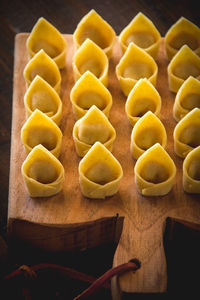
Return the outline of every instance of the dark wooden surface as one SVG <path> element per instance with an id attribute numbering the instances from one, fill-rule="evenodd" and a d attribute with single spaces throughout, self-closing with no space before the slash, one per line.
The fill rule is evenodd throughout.
<path id="1" fill-rule="evenodd" d="M 12 107 L 12 87 L 13 65 L 14 43 L 15 34 L 21 32 L 30 32 L 37 19 L 41 16 L 45 17 L 63 33 L 73 33 L 79 21 L 89 10 L 93 8 L 106 20 L 112 25 L 118 35 L 139 11 L 147 15 L 153 22 L 163 36 L 175 21 L 182 16 L 186 17 L 200 27 L 199 7 L 198 1 L 182 0 L 165 1 L 145 0 L 108 0 L 102 1 L 92 0 L 78 1 L 74 0 L 28 1 L 9 1 L 1 0 L 0 3 L 0 101 L 1 105 L 0 128 L 0 233 L 6 240 L 7 209 L 8 201 L 9 160 L 10 158 L 10 138 Z"/>

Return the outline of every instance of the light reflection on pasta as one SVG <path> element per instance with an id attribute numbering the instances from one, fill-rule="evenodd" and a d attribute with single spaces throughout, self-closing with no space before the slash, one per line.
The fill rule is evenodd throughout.
<path id="1" fill-rule="evenodd" d="M 58 30 L 44 18 L 42 17 L 38 19 L 38 20 L 34 26 L 27 40 L 26 47 L 27 45 L 28 52 L 31 58 L 39 51 L 42 49 L 53 59 L 59 68 L 64 68 L 65 66 L 65 60 L 67 48 L 67 44 L 64 38 Z"/>
<path id="2" fill-rule="evenodd" d="M 176 93 L 184 82 L 189 76 L 192 76 L 198 79 L 200 79 L 200 57 L 196 54 L 186 45 L 184 45 L 177 53 L 173 58 L 168 66 L 168 74 L 169 88 L 171 91 Z"/>
<path id="3" fill-rule="evenodd" d="M 124 28 L 119 37 L 119 41 L 123 52 L 127 50 L 128 45 L 132 42 L 144 50 L 149 54 L 155 59 L 157 59 L 158 52 L 161 40 L 161 38 L 160 34 L 150 19 L 145 16 L 144 14 L 140 12 L 133 19 L 128 25 Z"/>
<path id="4" fill-rule="evenodd" d="M 73 35 L 74 42 L 76 46 L 77 50 L 79 48 L 84 41 L 88 38 L 98 45 L 105 53 L 108 57 L 109 59 L 111 56 L 113 47 L 116 37 L 115 31 L 113 29 L 93 8 L 89 13 L 84 16 L 79 23 Z"/>
<path id="5" fill-rule="evenodd" d="M 150 111 L 148 111 L 144 116 L 139 119 L 133 128 L 131 136 L 131 150 L 132 156 L 136 159 L 137 159 L 148 149 L 152 146 L 157 143 L 160 143 L 165 149 L 167 141 L 167 136 L 166 131 L 164 126 L 158 117 L 157 117 Z"/>
<path id="6" fill-rule="evenodd" d="M 60 92 L 61 78 L 60 72 L 57 65 L 56 64 L 44 51 L 45 50 L 40 50 L 27 64 L 25 67 L 24 72 L 24 76 L 27 86 L 28 87 L 36 76 L 37 75 L 41 76 L 41 77 L 49 83 L 58 93 Z"/>
<path id="7" fill-rule="evenodd" d="M 200 28 L 190 21 L 183 17 L 181 17 L 176 23 L 172 25 L 168 31 L 165 36 L 165 47 L 168 58 L 170 60 L 173 58 L 183 45 L 187 45 L 198 55 L 200 55 Z"/>
<path id="8" fill-rule="evenodd" d="M 161 107 L 161 98 L 159 94 L 155 88 L 151 83 L 150 81 L 145 78 L 141 78 L 135 85 L 129 94 L 125 105 L 125 110 L 128 118 L 131 125 L 134 126 L 137 121 L 148 111 L 152 111 L 156 116 L 159 116 Z"/>
<path id="9" fill-rule="evenodd" d="M 81 157 L 85 155 L 95 142 L 98 141 L 102 143 L 108 150 L 112 151 L 113 143 L 116 137 L 116 133 L 114 128 L 111 124 L 107 118 L 96 106 L 92 106 L 88 111 L 85 116 L 78 120 L 75 124 L 73 130 L 73 137 L 75 144 L 77 154 Z"/>
<path id="10" fill-rule="evenodd" d="M 26 158 L 23 164 L 21 169 L 22 173 L 28 192 L 31 197 L 46 197 L 54 195 L 61 191 L 64 178 L 64 169 L 62 165 L 58 159 L 53 155 L 44 147 L 41 145 L 36 145 L 32 150 Z"/>
<path id="11" fill-rule="evenodd" d="M 183 188 L 186 192 L 191 193 L 200 193 L 200 146 L 198 146 L 198 147 L 192 150 L 186 157 L 183 163 Z"/>
<path id="12" fill-rule="evenodd" d="M 184 118 L 182 118 L 176 126 L 174 130 L 174 150 L 177 155 L 183 158 L 186 157 L 189 152 L 200 145 L 200 109 L 196 108 L 195 108 L 187 114 Z"/>
<path id="13" fill-rule="evenodd" d="M 196 107 L 200 109 L 200 81 L 195 78 L 191 76 L 183 83 L 176 96 L 173 108 L 173 116 L 176 121 L 180 121 L 186 114 Z"/>
<path id="14" fill-rule="evenodd" d="M 121 89 L 125 95 L 125 96 L 129 96 L 128 95 L 132 89 L 139 79 L 143 78 L 147 78 L 155 87 L 157 76 L 158 68 L 156 63 L 152 57 L 142 49 L 132 43 L 130 43 L 125 53 L 116 67 L 116 74 L 120 84 Z"/>
<path id="15" fill-rule="evenodd" d="M 104 145 L 97 141 L 90 149 L 84 157 L 79 164 L 79 179 L 81 190 L 84 196 L 91 198 L 103 198 L 114 195 L 118 191 L 121 178 L 122 178 L 123 174 L 122 168 L 120 164 L 117 160 L 112 154 Z"/>
<path id="16" fill-rule="evenodd" d="M 28 117 L 32 114 L 35 109 L 38 109 L 44 113 L 49 117 L 59 126 L 62 115 L 62 104 L 61 100 L 59 96 L 53 88 L 43 79 L 38 75 L 36 75 L 36 76 L 30 85 L 25 94 L 24 99 L 24 103 L 27 117 Z"/>
<path id="17" fill-rule="evenodd" d="M 74 74 L 75 81 L 76 81 L 87 71 L 91 71 L 89 72 L 93 73 L 106 87 L 108 83 L 108 65 L 109 65 L 107 56 L 106 55 L 102 49 L 92 41 L 91 40 L 87 38 L 80 47 L 75 53 L 73 57 L 73 63 L 72 63 Z"/>
<path id="18" fill-rule="evenodd" d="M 102 84 L 100 80 L 95 77 L 90 71 L 86 71 L 75 84 L 72 89 L 70 95 L 70 99 L 72 104 L 73 112 L 75 115 L 76 119 L 79 119 L 84 116 L 92 105 L 94 105 L 97 107 L 108 117 L 112 104 L 112 97 L 108 89 Z"/>
<path id="19" fill-rule="evenodd" d="M 32 113 L 32 114 L 27 120 L 23 126 L 21 130 L 21 139 L 27 153 L 29 153 L 36 145 L 41 144 L 54 155 L 55 155 L 57 158 L 60 154 L 62 139 L 62 133 L 60 129 L 56 124 L 56 123 L 43 113 L 37 109 Z"/>
<path id="20" fill-rule="evenodd" d="M 176 172 L 176 166 L 171 158 L 161 145 L 157 143 L 150 148 L 141 155 L 137 161 L 134 169 L 135 175 L 135 182 L 139 192 L 145 196 L 159 196 L 166 195 L 171 190 L 173 185 Z"/>

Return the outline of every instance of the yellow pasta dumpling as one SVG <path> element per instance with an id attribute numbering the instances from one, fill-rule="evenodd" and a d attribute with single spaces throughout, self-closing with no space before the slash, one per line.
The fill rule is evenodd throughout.
<path id="1" fill-rule="evenodd" d="M 53 88 L 43 79 L 38 75 L 36 75 L 26 92 L 24 98 L 24 103 L 27 117 L 28 117 L 37 109 L 41 111 L 47 115 L 49 117 L 59 126 L 60 122 L 62 115 L 62 104 L 61 100 L 59 96 Z"/>
<path id="2" fill-rule="evenodd" d="M 200 146 L 198 146 L 198 147 L 194 149 L 188 154 L 184 160 L 183 165 L 183 190 L 189 193 L 200 193 Z"/>
<path id="3" fill-rule="evenodd" d="M 128 95 L 138 80 L 142 78 L 147 78 L 155 87 L 157 76 L 158 68 L 156 63 L 152 57 L 142 49 L 132 43 L 130 43 L 125 53 L 121 59 L 116 67 L 116 74 L 120 84 L 121 89 L 125 95 L 125 96 L 129 96 Z"/>
<path id="4" fill-rule="evenodd" d="M 116 36 L 115 32 L 111 26 L 93 9 L 89 12 L 89 13 L 84 16 L 79 23 L 73 35 L 74 42 L 77 49 L 79 48 L 84 41 L 88 38 L 98 45 L 105 53 L 108 57 L 109 58 L 111 57 L 113 46 L 115 42 L 116 38 Z"/>
<path id="5" fill-rule="evenodd" d="M 167 136 L 165 128 L 159 118 L 150 111 L 148 111 L 144 116 L 139 119 L 133 128 L 131 136 L 131 147 L 130 147 L 132 155 L 135 159 L 137 159 L 148 149 L 153 145 L 157 143 L 161 144 L 165 149 L 167 141 Z"/>
<path id="6" fill-rule="evenodd" d="M 70 94 L 70 98 L 72 105 L 73 111 L 77 120 L 84 116 L 91 106 L 94 105 L 98 107 L 108 118 L 110 110 L 112 106 L 112 97 L 108 89 L 102 84 L 100 80 L 95 77 L 90 71 L 86 71 L 75 84 L 72 89 Z"/>
<path id="7" fill-rule="evenodd" d="M 145 78 L 141 78 L 143 79 L 139 79 L 129 94 L 125 105 L 125 110 L 128 118 L 131 125 L 134 126 L 137 121 L 148 111 L 152 111 L 155 115 L 159 116 L 161 107 L 161 98 L 159 94 L 155 88 L 151 83 L 150 81 Z"/>
<path id="8" fill-rule="evenodd" d="M 52 196 L 56 194 L 61 191 L 64 180 L 64 176 L 65 172 L 63 167 L 59 160 L 53 155 L 47 149 L 41 145 L 36 145 L 32 150 L 26 158 L 22 165 L 21 171 L 28 191 L 31 197 L 45 197 Z"/>
<path id="9" fill-rule="evenodd" d="M 80 187 L 83 195 L 89 198 L 100 198 L 102 199 L 108 196 L 111 196 L 118 192 L 120 181 L 123 175 L 123 171 L 121 165 L 108 149 L 104 145 L 97 141 L 90 149 L 84 157 L 79 164 L 79 177 Z"/>
<path id="10" fill-rule="evenodd" d="M 180 121 L 186 114 L 196 107 L 200 109 L 200 81 L 194 77 L 190 76 L 182 85 L 178 91 L 177 95 L 176 95 L 174 104 L 173 109 L 173 116 L 176 121 Z"/>
<path id="11" fill-rule="evenodd" d="M 42 49 L 54 60 L 58 67 L 59 68 L 64 68 L 65 66 L 65 60 L 67 48 L 67 44 L 64 38 L 58 30 L 44 18 L 42 17 L 40 18 L 39 18 L 37 22 L 33 28 L 27 40 L 26 46 L 30 57 L 32 58 L 36 53 Z"/>
<path id="12" fill-rule="evenodd" d="M 150 148 L 140 156 L 135 165 L 134 171 L 135 173 L 135 182 L 139 192 L 145 196 L 159 196 L 166 195 L 172 188 L 174 180 L 176 173 L 176 167 L 173 161 L 169 155 L 160 144 L 157 143 Z"/>
<path id="13" fill-rule="evenodd" d="M 196 54 L 186 45 L 184 45 L 177 53 L 173 58 L 168 66 L 168 76 L 169 88 L 171 91 L 176 93 L 184 82 L 189 76 L 193 76 L 199 80 L 200 78 L 200 57 Z"/>
<path id="14" fill-rule="evenodd" d="M 61 75 L 59 69 L 57 65 L 44 51 L 45 50 L 40 50 L 27 64 L 24 70 L 24 77 L 28 88 L 31 83 L 37 74 L 41 77 L 46 81 L 59 93 L 60 91 L 61 79 Z"/>
<path id="15" fill-rule="evenodd" d="M 73 63 L 72 63 L 74 74 L 75 81 L 79 79 L 86 71 L 91 71 L 89 72 L 93 73 L 106 87 L 108 83 L 108 66 L 109 64 L 108 59 L 104 51 L 97 45 L 91 40 L 87 38 L 76 52 L 73 57 Z"/>
<path id="16" fill-rule="evenodd" d="M 116 133 L 115 130 L 105 115 L 97 107 L 93 105 L 84 116 L 75 123 L 73 130 L 73 137 L 75 144 L 77 154 L 81 157 L 85 155 L 95 142 L 98 141 L 102 143 L 108 150 L 112 151 L 113 143 L 116 137 Z"/>
<path id="17" fill-rule="evenodd" d="M 174 130 L 174 135 L 173 133 L 174 139 L 174 150 L 177 155 L 183 158 L 186 157 L 189 152 L 200 145 L 200 109 L 196 108 L 195 108 L 187 114 L 184 118 L 182 118 L 176 126 Z"/>
<path id="18" fill-rule="evenodd" d="M 154 25 L 152 21 L 143 14 L 144 13 L 139 12 L 128 25 L 129 26 L 125 27 L 119 36 L 119 41 L 123 52 L 125 52 L 129 44 L 132 42 L 144 50 L 149 54 L 155 59 L 157 58 L 159 48 L 161 40 L 161 38 L 160 34 Z"/>
<path id="19" fill-rule="evenodd" d="M 55 122 L 51 120 L 48 116 L 41 112 L 40 110 L 36 109 L 27 120 L 23 126 L 21 130 L 21 139 L 27 153 L 29 153 L 36 145 L 41 144 L 54 155 L 57 157 L 60 155 L 60 152 L 62 140 L 62 133 L 60 129 L 56 124 Z"/>
<path id="20" fill-rule="evenodd" d="M 170 61 L 183 45 L 187 45 L 198 55 L 200 55 L 200 28 L 190 21 L 183 17 L 182 17 L 174 24 L 173 24 L 166 34 L 165 37 L 165 47 L 168 58 Z"/>

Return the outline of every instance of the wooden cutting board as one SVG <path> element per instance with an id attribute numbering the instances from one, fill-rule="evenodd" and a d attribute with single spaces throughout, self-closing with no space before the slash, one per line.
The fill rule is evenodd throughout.
<path id="1" fill-rule="evenodd" d="M 176 180 L 172 190 L 168 195 L 161 197 L 145 197 L 138 194 L 134 181 L 134 168 L 135 162 L 130 155 L 130 138 L 132 129 L 125 114 L 125 104 L 126 98 L 122 93 L 115 72 L 115 67 L 122 55 L 118 42 L 116 41 L 109 69 L 109 83 L 108 88 L 113 96 L 113 105 L 110 112 L 110 120 L 116 130 L 117 136 L 112 152 L 122 165 L 124 175 L 117 194 L 104 200 L 87 199 L 81 195 L 78 179 L 78 166 L 80 159 L 77 155 L 72 137 L 72 132 L 75 119 L 73 114 L 69 94 L 74 83 L 72 67 L 72 58 L 74 51 L 74 47 L 71 35 L 64 35 L 68 44 L 66 66 L 61 72 L 62 77 L 61 96 L 63 103 L 63 115 L 61 125 L 61 129 L 63 133 L 63 140 L 60 158 L 59 158 L 65 169 L 66 176 L 62 191 L 56 196 L 45 198 L 30 198 L 26 190 L 21 173 L 21 166 L 26 156 L 20 137 L 20 130 L 25 121 L 25 111 L 23 101 L 26 88 L 23 73 L 24 68 L 28 61 L 26 46 L 27 33 L 16 34 L 15 47 L 12 130 L 12 137 L 10 167 L 8 224 L 9 237 L 26 242 L 34 247 L 51 251 L 69 250 L 93 247 L 108 241 L 119 241 L 114 257 L 113 265 L 116 266 L 137 257 L 141 262 L 141 269 L 134 274 L 130 272 L 122 276 L 117 280 L 112 280 L 112 290 L 114 299 L 120 298 L 120 291 L 131 292 L 164 292 L 167 284 L 166 261 L 163 245 L 163 235 L 167 216 L 170 217 L 200 224 L 200 200 L 198 195 L 191 195 L 184 193 L 182 186 L 182 160 L 176 156 L 173 150 L 173 131 L 176 124 L 172 116 L 172 111 L 175 95 L 168 90 L 167 69 L 168 62 L 165 55 L 164 46 L 162 42 L 157 63 L 159 70 L 158 74 L 157 87 L 162 99 L 161 119 L 167 131 L 168 140 L 166 149 L 176 164 L 177 170 Z"/>

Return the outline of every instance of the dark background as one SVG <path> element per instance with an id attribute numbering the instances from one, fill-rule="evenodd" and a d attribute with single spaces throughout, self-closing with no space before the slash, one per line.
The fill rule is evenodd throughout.
<path id="1" fill-rule="evenodd" d="M 5 1 L 0 0 L 0 234 L 7 242 L 6 228 L 8 200 L 9 170 L 12 104 L 14 39 L 16 34 L 20 32 L 30 32 L 37 19 L 42 16 L 52 23 L 60 32 L 72 34 L 81 18 L 93 8 L 112 26 L 118 35 L 121 31 L 132 19 L 138 12 L 142 12 L 151 19 L 163 37 L 173 23 L 175 23 L 182 15 L 200 27 L 199 1 L 181 1 L 175 0 L 171 1 L 119 0 L 108 0 L 104 1 L 88 0 L 85 1 L 77 0 L 26 1 Z M 171 235 L 170 226 L 167 225 L 167 229 L 165 235 L 165 244 L 168 263 L 168 273 L 169 277 L 168 286 L 168 293 L 181 292 L 187 291 L 191 294 L 195 290 L 199 295 L 198 284 L 194 274 L 198 269 L 200 265 L 197 259 L 199 252 L 199 232 L 176 224 Z M 89 273 L 94 273 L 98 276 L 109 267 L 111 267 L 115 245 L 107 245 L 80 254 L 76 254 L 76 263 L 73 263 L 74 254 L 68 255 L 67 264 Z M 48 259 L 52 260 L 52 257 L 41 254 L 40 259 Z M 12 266 L 16 266 L 19 262 L 9 257 L 12 261 Z M 98 263 L 103 256 L 105 263 Z M 110 299 L 110 295 L 107 293 L 104 298 Z M 60 262 L 63 262 L 63 256 L 60 256 Z M 129 296 L 129 299 L 136 298 Z M 166 224 L 171 224 L 169 220 Z M 81 286 L 77 284 L 77 289 Z"/>

